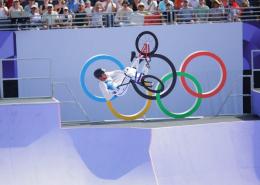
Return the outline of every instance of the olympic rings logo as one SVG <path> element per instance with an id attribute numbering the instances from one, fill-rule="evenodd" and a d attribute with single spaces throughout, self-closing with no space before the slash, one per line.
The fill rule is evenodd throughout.
<path id="1" fill-rule="evenodd" d="M 192 106 L 192 107 L 185 111 L 180 113 L 175 113 L 168 110 L 161 100 L 162 97 L 160 93 L 153 93 L 147 90 L 147 96 L 145 104 L 141 110 L 134 114 L 128 115 L 122 114 L 116 110 L 113 106 L 112 101 L 117 97 L 113 97 L 109 102 L 104 97 L 100 97 L 95 95 L 91 93 L 85 81 L 86 74 L 89 67 L 94 63 L 100 60 L 106 60 L 111 62 L 117 65 L 122 71 L 125 67 L 120 61 L 112 56 L 108 55 L 98 55 L 91 58 L 85 63 L 81 71 L 80 78 L 80 83 L 83 90 L 86 95 L 90 98 L 98 102 L 104 102 L 107 104 L 108 108 L 115 117 L 125 120 L 129 121 L 137 119 L 142 117 L 146 114 L 150 107 L 153 99 L 148 97 L 154 97 L 159 108 L 164 114 L 172 118 L 178 119 L 179 118 L 184 118 L 190 116 L 197 111 L 201 104 L 203 98 L 208 98 L 213 96 L 220 92 L 223 88 L 225 84 L 227 77 L 227 72 L 226 67 L 223 61 L 220 57 L 213 53 L 209 51 L 196 51 L 185 58 L 180 67 L 179 71 L 175 71 L 168 73 L 163 76 L 161 80 L 164 85 L 168 80 L 173 78 L 180 77 L 181 83 L 184 88 L 188 93 L 196 98 L 196 100 Z M 213 90 L 206 92 L 202 92 L 202 88 L 200 84 L 196 78 L 192 75 L 186 72 L 187 66 L 196 58 L 200 57 L 202 56 L 206 56 L 211 58 L 218 63 L 221 69 L 221 74 L 219 82 Z M 192 90 L 188 85 L 186 81 L 186 77 L 187 78 L 192 81 L 197 91 Z M 156 90 L 160 89 L 161 84 L 156 85 Z"/>

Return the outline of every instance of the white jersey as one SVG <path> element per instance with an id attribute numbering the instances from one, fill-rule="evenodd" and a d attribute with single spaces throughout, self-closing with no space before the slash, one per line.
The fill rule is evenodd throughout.
<path id="1" fill-rule="evenodd" d="M 107 76 L 107 80 L 104 82 L 102 81 L 99 82 L 99 86 L 103 95 L 104 96 L 106 100 L 110 100 L 114 95 L 122 95 L 122 91 L 118 91 L 116 90 L 113 92 L 112 90 L 108 89 L 107 83 L 105 82 L 110 82 L 113 83 L 113 86 L 117 87 L 121 85 L 123 83 L 128 83 L 124 81 L 126 77 L 124 73 L 124 71 L 118 70 L 114 70 L 116 71 L 106 72 L 105 73 Z M 127 84 L 124 88 L 124 92 L 125 92 L 128 86 Z"/>

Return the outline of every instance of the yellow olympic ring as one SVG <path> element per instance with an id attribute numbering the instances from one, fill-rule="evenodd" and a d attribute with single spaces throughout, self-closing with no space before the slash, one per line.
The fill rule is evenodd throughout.
<path id="1" fill-rule="evenodd" d="M 148 110 L 149 110 L 150 106 L 151 106 L 152 100 L 147 99 L 146 103 L 142 109 L 138 112 L 134 114 L 130 115 L 128 115 L 120 114 L 113 106 L 112 102 L 110 101 L 106 101 L 106 103 L 109 109 L 114 116 L 120 119 L 127 120 L 125 121 L 130 121 L 143 117 Z M 152 94 L 151 92 L 147 92 L 149 93 L 147 94 L 151 96 Z"/>

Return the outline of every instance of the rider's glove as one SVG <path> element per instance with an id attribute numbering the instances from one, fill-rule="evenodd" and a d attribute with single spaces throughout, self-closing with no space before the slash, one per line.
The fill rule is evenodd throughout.
<path id="1" fill-rule="evenodd" d="M 110 80 L 106 81 L 105 82 L 108 90 L 116 90 L 117 88 L 116 84 L 114 83 Z"/>

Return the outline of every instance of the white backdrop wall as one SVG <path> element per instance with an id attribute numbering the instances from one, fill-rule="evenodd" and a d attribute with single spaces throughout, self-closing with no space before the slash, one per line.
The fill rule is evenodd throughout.
<path id="1" fill-rule="evenodd" d="M 35 31 L 22 31 L 16 32 L 17 44 L 17 58 L 50 58 L 52 61 L 52 80 L 55 82 L 61 82 L 66 84 L 87 113 L 89 121 L 93 121 L 112 120 L 116 119 L 108 109 L 105 103 L 96 102 L 85 95 L 81 88 L 79 79 L 81 70 L 86 61 L 91 57 L 100 54 L 106 54 L 114 56 L 122 62 L 125 66 L 129 65 L 130 52 L 135 50 L 135 40 L 138 34 L 146 30 L 155 33 L 159 41 L 159 47 L 156 53 L 162 54 L 168 57 L 174 64 L 178 71 L 183 60 L 191 53 L 202 50 L 206 50 L 214 53 L 220 57 L 225 63 L 228 72 L 226 84 L 222 90 L 216 95 L 210 98 L 204 99 L 198 111 L 192 115 L 210 116 L 218 114 L 241 114 L 242 112 L 242 73 L 242 24 L 238 23 L 222 23 L 220 24 L 206 24 L 184 25 L 132 27 L 92 29 L 78 29 Z M 220 70 L 219 65 L 214 62 L 210 62 L 212 59 L 208 57 L 200 57 L 189 65 L 187 72 L 194 75 L 203 87 L 203 91 L 209 91 L 217 85 L 220 77 Z M 195 98 L 188 94 L 177 79 L 176 87 L 173 92 L 163 100 L 166 106 L 172 111 L 177 112 L 181 112 L 188 109 L 193 103 Z M 126 114 L 131 114 L 139 111 L 145 102 L 145 99 L 141 98 L 131 87 L 126 95 L 112 102 L 119 112 Z M 98 85 L 92 74 L 95 67 L 105 67 L 108 71 L 118 68 L 114 65 L 108 64 L 100 62 L 92 66 L 87 72 L 88 76 L 86 80 L 90 89 L 94 94 L 101 95 Z M 78 105 L 62 103 L 62 114 L 63 120 L 85 119 L 81 113 Z M 66 100 L 72 100 L 71 95 L 63 85 L 54 85 L 54 92 L 56 97 L 62 102 Z M 159 109 L 155 101 L 146 115 L 149 118 L 167 117 Z M 43 68 L 24 67 L 20 72 L 18 67 L 19 77 L 36 70 L 42 71 Z M 160 72 L 165 73 L 164 68 L 157 63 L 153 66 Z M 36 88 L 32 88 L 31 91 L 36 91 L 43 92 L 45 87 L 40 85 Z M 19 93 L 24 95 L 28 93 L 21 84 Z M 28 82 L 25 87 L 28 88 Z"/>

